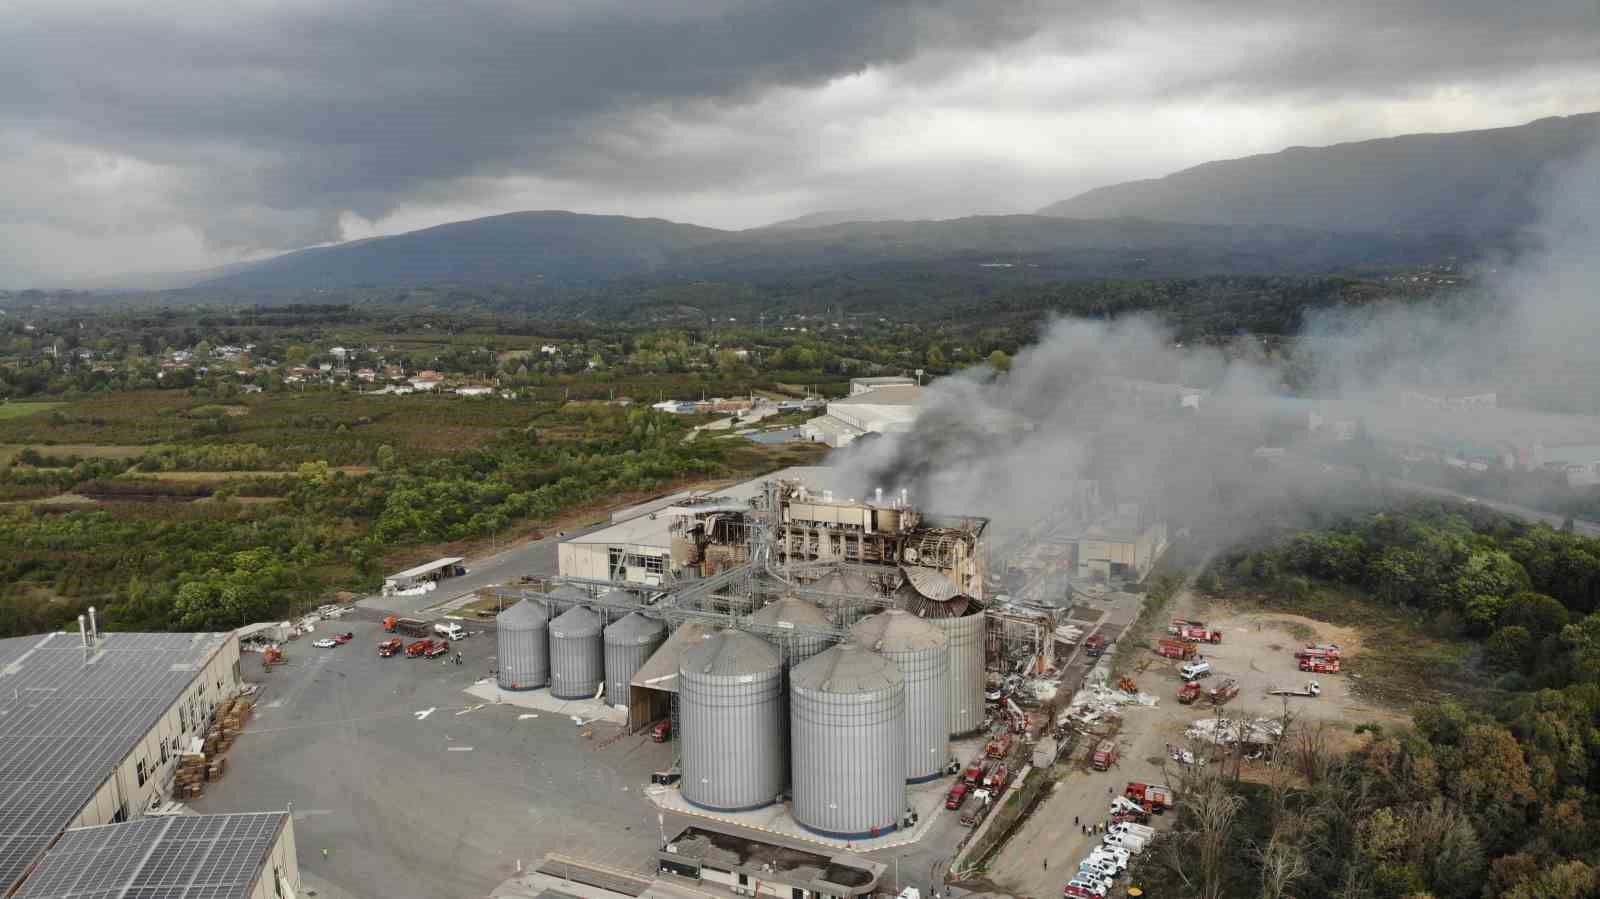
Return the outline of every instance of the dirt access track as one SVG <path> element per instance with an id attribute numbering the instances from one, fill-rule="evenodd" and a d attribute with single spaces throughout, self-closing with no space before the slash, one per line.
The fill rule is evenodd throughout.
<path id="1" fill-rule="evenodd" d="M 1191 722 L 1220 714 L 1204 699 L 1188 706 L 1177 703 L 1178 664 L 1150 652 L 1140 655 L 1131 673 L 1142 691 L 1159 697 L 1157 708 L 1128 707 L 1116 738 L 1122 752 L 1119 762 L 1106 772 L 1091 771 L 1086 757 L 1093 749 L 1095 737 L 1080 739 L 1072 758 L 1060 761 L 1053 770 L 1058 779 L 1052 793 L 1039 805 L 990 863 L 985 880 L 1012 895 L 1048 899 L 1060 896 L 1065 882 L 1099 837 L 1082 834 L 1081 826 L 1105 819 L 1110 797 L 1121 792 L 1129 781 L 1164 782 L 1168 745 L 1187 745 L 1185 733 Z M 1301 723 L 1327 722 L 1351 744 L 1351 728 L 1366 721 L 1394 725 L 1408 720 L 1405 714 L 1369 703 L 1351 693 L 1350 674 L 1310 674 L 1299 671 L 1293 650 L 1304 643 L 1335 643 L 1349 658 L 1362 652 L 1356 632 L 1299 616 L 1273 613 L 1235 613 L 1213 606 L 1205 625 L 1224 634 L 1221 644 L 1198 646 L 1217 671 L 1201 683 L 1209 689 L 1232 677 L 1240 685 L 1240 694 L 1223 708 L 1227 714 L 1277 718 L 1284 712 L 1284 699 L 1267 694 L 1271 688 L 1299 686 L 1314 678 L 1323 688 L 1319 698 L 1289 697 L 1289 709 Z M 1173 603 L 1171 617 L 1199 617 L 1197 598 L 1187 589 Z M 1158 830 L 1170 827 L 1170 816 L 1152 819 Z M 1243 777 L 1252 776 L 1247 762 Z"/>

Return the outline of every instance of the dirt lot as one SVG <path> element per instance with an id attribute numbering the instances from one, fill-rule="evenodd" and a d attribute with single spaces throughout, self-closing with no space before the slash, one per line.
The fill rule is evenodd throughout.
<path id="1" fill-rule="evenodd" d="M 1166 779 L 1168 745 L 1186 745 L 1185 732 L 1192 721 L 1219 715 L 1205 700 L 1185 707 L 1175 700 L 1181 683 L 1177 663 L 1149 653 L 1142 655 L 1133 670 L 1139 689 L 1160 698 L 1156 709 L 1129 707 L 1115 736 L 1122 758 L 1109 772 L 1092 771 L 1085 760 L 1096 740 L 1081 738 L 1073 757 L 1056 765 L 1058 780 L 1053 792 L 1018 830 L 989 866 L 986 880 L 1013 895 L 1043 899 L 1059 896 L 1065 880 L 1098 837 L 1082 834 L 1081 826 L 1104 819 L 1110 796 L 1121 791 L 1129 781 L 1161 782 Z M 1298 686 L 1315 678 L 1323 690 L 1318 698 L 1289 698 L 1290 708 L 1303 722 L 1328 722 L 1346 736 L 1357 723 L 1376 722 L 1391 725 L 1407 721 L 1405 713 L 1370 702 L 1352 692 L 1355 681 L 1347 674 L 1310 675 L 1299 671 L 1292 651 L 1303 643 L 1339 644 L 1347 659 L 1360 659 L 1363 646 L 1356 630 L 1289 614 L 1234 611 L 1212 605 L 1206 624 L 1224 633 L 1221 644 L 1201 647 L 1218 672 L 1203 683 L 1210 688 L 1231 677 L 1239 683 L 1240 694 L 1224 708 L 1230 715 L 1280 716 L 1284 700 L 1267 694 L 1274 687 Z M 1197 617 L 1200 603 L 1187 591 L 1173 603 L 1173 617 Z M 1157 829 L 1167 826 L 1165 818 L 1156 818 Z M 1242 775 L 1251 778 L 1249 764 Z"/>

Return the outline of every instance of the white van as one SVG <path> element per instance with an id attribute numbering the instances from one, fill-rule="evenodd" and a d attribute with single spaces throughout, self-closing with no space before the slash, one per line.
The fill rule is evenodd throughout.
<path id="1" fill-rule="evenodd" d="M 1127 850 L 1131 853 L 1137 854 L 1142 852 L 1146 841 L 1132 834 L 1107 834 L 1103 839 L 1103 843 L 1108 846 L 1120 847 Z"/>
<path id="2" fill-rule="evenodd" d="M 1180 668 L 1180 673 L 1184 680 L 1191 681 L 1208 676 L 1212 673 L 1212 666 L 1208 660 L 1201 659 L 1197 661 L 1186 664 Z"/>
<path id="3" fill-rule="evenodd" d="M 443 637 L 448 640 L 460 640 L 466 638 L 467 632 L 458 623 L 452 622 L 440 622 L 434 624 L 434 630 L 436 634 Z"/>
<path id="4" fill-rule="evenodd" d="M 1122 822 L 1111 826 L 1109 833 L 1131 833 L 1141 837 L 1147 840 L 1154 835 L 1154 828 L 1147 825 L 1143 825 L 1131 822 Z"/>

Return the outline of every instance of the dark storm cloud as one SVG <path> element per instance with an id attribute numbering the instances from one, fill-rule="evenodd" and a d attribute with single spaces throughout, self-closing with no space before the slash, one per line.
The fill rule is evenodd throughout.
<path id="1" fill-rule="evenodd" d="M 748 195 L 750 187 L 827 200 L 927 173 L 928 185 L 959 182 L 979 158 L 989 173 L 1026 169 L 1013 152 L 1031 136 L 1028 118 L 1043 123 L 1093 104 L 1181 103 L 1185 97 L 1401 97 L 1444 85 L 1470 91 L 1531 70 L 1596 72 L 1600 37 L 1594 0 L 1554 0 L 1534 5 L 1480 2 L 1204 3 L 1174 0 L 1117 3 L 1016 0 L 830 0 L 379 3 L 372 0 L 301 0 L 236 4 L 181 0 L 147 3 L 13 0 L 0 20 L 0 137 L 0 194 L 12 198 L 11 224 L 49 221 L 50 234 L 0 230 L 0 243 L 47 245 L 72 230 L 195 229 L 216 246 L 282 248 L 337 239 L 345 211 L 373 221 L 402 208 L 490 208 L 509 178 L 562 186 L 555 196 L 602 195 L 631 201 L 616 211 L 650 214 L 650 197 L 695 193 L 699 207 Z M 848 110 L 877 153 L 828 133 L 843 112 L 803 102 L 831 80 L 860 71 L 878 73 L 868 108 Z M 914 133 L 895 146 L 896 115 L 913 123 L 955 110 L 990 142 L 979 150 Z M 963 98 L 940 94 L 966 73 L 1029 64 L 1060 81 L 1033 95 L 1000 79 Z M 1127 77 L 1083 80 L 1069 64 L 1092 57 Z M 127 164 L 60 166 L 41 157 L 98 153 Z M 1012 113 L 1003 125 L 982 119 L 991 106 Z M 1131 129 L 1139 119 L 1123 114 L 1108 125 Z M 993 195 L 974 180 L 967 196 Z"/>
<path id="2" fill-rule="evenodd" d="M 670 116 L 675 104 L 736 100 L 773 85 L 807 85 L 864 67 L 902 61 L 920 48 L 945 45 L 978 47 L 1024 37 L 1031 23 L 1018 4 L 1002 2 L 661 2 L 591 4 L 565 10 L 519 3 L 386 4 L 359 2 L 295 5 L 234 17 L 197 2 L 190 11 L 119 13 L 67 4 L 36 7 L 0 33 L 0 115 L 52 137 L 182 167 L 187 175 L 185 204 L 205 214 L 207 229 L 217 240 L 272 243 L 333 239 L 340 210 L 375 217 L 429 186 L 469 176 L 586 171 L 610 156 L 650 157 L 648 135 L 622 147 L 601 135 L 625 133 L 626 117 L 648 109 Z"/>

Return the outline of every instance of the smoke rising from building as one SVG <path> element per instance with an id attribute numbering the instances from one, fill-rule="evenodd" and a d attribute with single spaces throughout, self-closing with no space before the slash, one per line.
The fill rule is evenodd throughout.
<path id="1" fill-rule="evenodd" d="M 1541 192 L 1544 221 L 1519 259 L 1466 272 L 1444 267 L 1435 277 L 1472 283 L 1442 299 L 1437 296 L 1323 311 L 1309 316 L 1296 338 L 1267 349 L 1251 336 L 1225 347 L 1182 345 L 1161 322 L 1141 315 L 1109 322 L 1066 319 L 1049 322 L 1038 342 L 1017 355 L 1007 375 L 975 368 L 936 381 L 925 390 L 924 411 L 910 431 L 864 440 L 841 456 L 846 478 L 865 496 L 873 488 L 906 489 L 920 506 L 990 516 L 999 531 L 1029 527 L 1045 517 L 1076 514 L 1083 480 L 1098 481 L 1107 507 L 1156 509 L 1176 527 L 1243 527 L 1287 498 L 1311 496 L 1308 474 L 1332 468 L 1273 464 L 1276 448 L 1309 461 L 1340 423 L 1374 431 L 1414 424 L 1415 411 L 1401 409 L 1394 399 L 1417 385 L 1481 385 L 1500 396 L 1499 405 L 1587 415 L 1600 414 L 1600 367 L 1593 362 L 1600 327 L 1600 145 L 1564 171 L 1550 172 Z"/>

